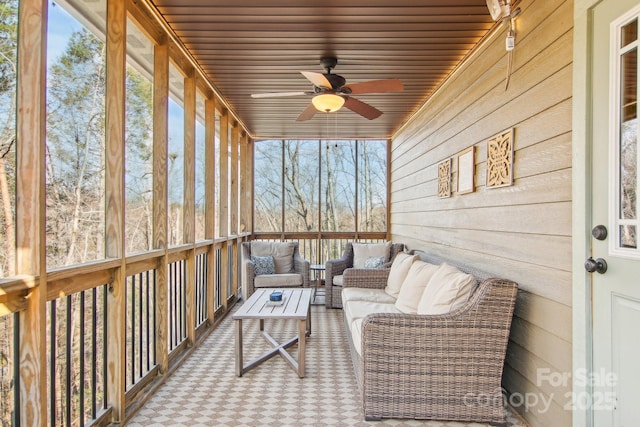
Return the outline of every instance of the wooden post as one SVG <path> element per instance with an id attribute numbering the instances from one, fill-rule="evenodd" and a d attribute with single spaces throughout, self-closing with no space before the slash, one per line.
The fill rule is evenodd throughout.
<path id="1" fill-rule="evenodd" d="M 229 207 L 229 223 L 230 235 L 238 235 L 239 201 L 239 170 L 238 166 L 239 156 L 239 126 L 237 122 L 234 122 L 231 127 L 230 156 L 230 169 L 229 196 L 230 200 Z M 238 286 L 238 267 L 239 249 L 238 238 L 232 240 L 232 263 L 231 268 L 232 294 L 227 297 L 237 296 Z"/>
<path id="2" fill-rule="evenodd" d="M 386 222 L 385 226 L 386 236 L 386 240 L 391 241 L 391 211 L 390 207 L 391 191 L 391 153 L 392 143 L 391 139 L 387 140 L 386 153 L 387 158 L 386 161 Z"/>
<path id="3" fill-rule="evenodd" d="M 107 400 L 109 405 L 113 407 L 113 422 L 119 422 L 125 419 L 125 390 L 126 306 L 126 282 L 124 249 L 125 169 L 124 165 L 125 155 L 125 93 L 126 71 L 126 7 L 123 1 L 107 1 L 107 17 L 106 61 L 108 65 L 106 72 L 106 113 L 105 210 L 106 223 L 105 242 L 105 254 L 107 258 L 121 258 L 121 266 L 116 270 L 113 283 L 108 293 L 107 308 L 108 323 L 107 342 Z"/>
<path id="4" fill-rule="evenodd" d="M 220 191 L 219 210 L 220 208 L 219 220 L 220 236 L 229 237 L 229 209 L 228 205 L 229 197 L 229 111 L 225 109 L 221 112 L 220 123 Z M 219 267 L 221 270 L 221 293 L 223 304 L 226 310 L 228 303 L 228 251 L 228 244 L 224 243 L 222 247 L 222 258 Z"/>
<path id="5" fill-rule="evenodd" d="M 236 235 L 238 231 L 239 182 L 238 178 L 239 174 L 238 162 L 239 158 L 239 126 L 237 122 L 234 122 L 231 128 L 230 155 L 230 171 L 229 194 L 230 201 L 229 202 L 229 235 Z"/>
<path id="6" fill-rule="evenodd" d="M 215 199 L 215 178 L 216 174 L 215 167 L 215 158 L 216 154 L 215 149 L 215 98 L 212 94 L 205 102 L 205 211 L 205 238 L 209 240 L 215 240 L 215 212 L 216 208 Z M 215 291 L 215 270 L 216 266 L 215 259 L 215 245 L 213 244 L 209 247 L 208 256 L 208 270 L 207 285 L 208 289 L 207 312 L 208 319 L 212 322 L 214 321 L 216 296 Z"/>
<path id="7" fill-rule="evenodd" d="M 239 207 L 240 215 L 239 232 L 243 233 L 251 230 L 250 211 L 251 213 L 251 187 L 250 183 L 251 171 L 249 145 L 249 139 L 247 133 L 243 131 L 240 141 L 240 159 L 239 163 L 240 171 L 240 178 Z"/>
<path id="8" fill-rule="evenodd" d="M 16 246 L 15 271 L 17 275 L 39 276 L 39 286 L 31 290 L 27 300 L 26 308 L 19 316 L 19 383 L 16 387 L 21 407 L 15 409 L 18 413 L 20 425 L 31 426 L 45 425 L 47 421 L 46 384 L 46 298 L 47 292 L 45 232 L 45 152 L 46 106 L 45 102 L 46 82 L 46 46 L 47 2 L 40 0 L 20 0 L 19 7 L 17 80 L 16 167 Z"/>
<path id="9" fill-rule="evenodd" d="M 167 247 L 167 231 L 168 227 L 167 218 L 168 197 L 167 180 L 168 132 L 169 61 L 169 50 L 167 40 L 154 47 L 154 62 L 153 139 L 153 249 L 165 249 L 165 254 L 158 265 L 156 279 L 156 302 L 155 306 L 156 326 L 156 360 L 161 374 L 168 371 L 168 336 L 167 303 L 168 263 L 166 251 Z"/>
<path id="10" fill-rule="evenodd" d="M 193 244 L 195 240 L 195 134 L 196 112 L 196 80 L 192 69 L 184 80 L 184 204 L 183 229 L 184 243 Z M 195 342 L 195 326 L 196 322 L 195 313 L 195 282 L 196 278 L 195 265 L 195 250 L 190 250 L 186 262 L 186 287 L 185 296 L 187 340 L 192 346 Z"/>

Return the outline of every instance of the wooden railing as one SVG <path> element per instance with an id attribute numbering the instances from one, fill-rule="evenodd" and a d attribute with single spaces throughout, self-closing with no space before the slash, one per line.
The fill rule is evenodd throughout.
<path id="1" fill-rule="evenodd" d="M 349 233 L 341 232 L 324 232 L 320 233 L 255 233 L 252 238 L 256 240 L 279 241 L 298 241 L 300 254 L 304 259 L 309 260 L 311 264 L 323 264 L 328 260 L 339 258 L 342 254 L 347 243 L 356 241 L 361 242 L 374 243 L 384 241 L 387 237 L 386 232 Z"/>
<path id="2" fill-rule="evenodd" d="M 52 270 L 47 275 L 47 389 L 49 425 L 107 425 L 112 418 L 107 385 L 110 374 L 107 348 L 115 343 L 109 340 L 122 339 L 124 373 L 123 386 L 124 406 L 129 413 L 140 405 L 145 395 L 153 391 L 203 337 L 216 326 L 239 296 L 241 276 L 239 243 L 251 239 L 278 241 L 299 241 L 300 255 L 314 264 L 321 264 L 342 254 L 346 243 L 354 240 L 372 242 L 383 241 L 386 233 L 296 233 L 260 234 L 246 235 L 130 256 L 125 259 L 125 306 L 120 312 L 124 313 L 124 335 L 120 338 L 109 332 L 115 322 L 108 318 L 108 302 L 122 261 L 110 259 Z M 15 336 L 19 333 L 15 316 L 0 316 L 5 338 L 0 341 L 0 353 L 8 361 L 0 366 L 0 375 L 13 378 L 13 389 L 1 390 L 4 410 L 13 413 L 13 426 L 21 425 L 11 408 L 18 404 L 19 360 Z M 21 278 L 0 281 L 0 302 L 7 313 L 20 310 L 31 289 L 38 286 L 38 278 Z"/>
<path id="3" fill-rule="evenodd" d="M 232 265 L 238 258 L 238 244 L 250 237 L 245 235 L 163 250 L 157 250 L 125 258 L 125 284 L 124 331 L 121 346 L 124 350 L 124 406 L 130 410 L 140 405 L 143 397 L 166 377 L 204 336 L 216 326 L 238 298 L 240 272 Z M 112 418 L 107 385 L 110 374 L 107 349 L 118 335 L 108 331 L 118 322 L 108 318 L 109 293 L 113 291 L 114 279 L 122 265 L 122 260 L 104 260 L 52 270 L 47 275 L 47 368 L 48 425 L 56 426 L 108 425 Z M 14 408 L 19 407 L 19 370 L 17 316 L 32 288 L 39 286 L 38 278 L 0 279 L 0 299 L 5 315 L 0 317 L 0 355 L 4 360 L 0 367 L 0 377 L 11 378 L 12 388 L 0 391 L 2 403 L 1 425 L 6 425 L 6 418 L 11 417 L 11 425 L 21 425 Z M 161 297 L 162 288 L 167 292 Z M 163 356 L 158 349 L 165 349 Z"/>

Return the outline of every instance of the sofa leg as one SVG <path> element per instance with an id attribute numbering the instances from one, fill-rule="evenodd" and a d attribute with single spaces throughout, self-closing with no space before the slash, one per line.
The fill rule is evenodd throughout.
<path id="1" fill-rule="evenodd" d="M 371 416 L 365 416 L 365 421 L 381 421 L 381 417 Z"/>

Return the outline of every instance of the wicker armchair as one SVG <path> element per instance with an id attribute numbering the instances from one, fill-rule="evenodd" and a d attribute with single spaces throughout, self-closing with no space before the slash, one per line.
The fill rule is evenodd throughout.
<path id="1" fill-rule="evenodd" d="M 345 270 L 353 268 L 354 258 L 353 243 L 347 243 L 342 256 L 337 259 L 326 261 L 325 266 L 325 304 L 326 308 L 342 308 L 342 301 L 341 297 L 342 285 L 339 281 L 335 281 L 336 276 L 343 276 Z M 387 274 L 393 260 L 398 252 L 402 252 L 405 246 L 401 243 L 395 243 L 391 245 L 389 261 L 383 265 L 383 270 L 387 270 Z M 364 275 L 371 271 L 363 271 Z M 374 275 L 376 270 L 371 270 Z"/>
<path id="2" fill-rule="evenodd" d="M 422 315 L 387 313 L 371 313 L 362 320 L 360 353 L 356 351 L 348 324 L 346 329 L 355 371 L 362 397 L 362 407 L 365 420 L 378 420 L 382 418 L 400 418 L 446 420 L 505 424 L 506 419 L 501 386 L 502 373 L 517 291 L 517 284 L 507 280 L 491 278 L 483 281 L 465 304 L 455 311 L 440 315 Z M 343 287 L 363 287 L 385 289 L 389 270 L 351 270 L 345 271 Z"/>
<path id="3" fill-rule="evenodd" d="M 299 252 L 299 247 L 298 242 L 269 242 L 256 241 L 242 243 L 242 269 L 244 285 L 244 299 L 250 297 L 254 292 L 256 288 L 263 287 L 293 287 L 297 286 L 308 287 L 310 278 L 309 261 L 302 258 Z M 282 252 L 282 248 L 289 245 L 293 246 L 292 254 L 291 271 L 277 271 L 278 267 L 278 263 L 276 260 L 276 270 L 275 274 L 263 275 L 256 276 L 254 270 L 254 264 L 251 259 L 253 245 L 259 245 L 260 251 L 257 255 L 277 255 Z"/>

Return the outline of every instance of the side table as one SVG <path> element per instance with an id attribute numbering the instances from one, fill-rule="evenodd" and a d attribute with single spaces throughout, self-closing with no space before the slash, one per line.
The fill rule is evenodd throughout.
<path id="1" fill-rule="evenodd" d="M 313 272 L 314 276 L 314 291 L 311 305 L 324 305 L 324 302 L 316 302 L 316 297 L 325 295 L 324 293 L 318 294 L 318 286 L 322 279 L 320 276 L 325 270 L 325 264 L 313 264 L 308 268 Z"/>

